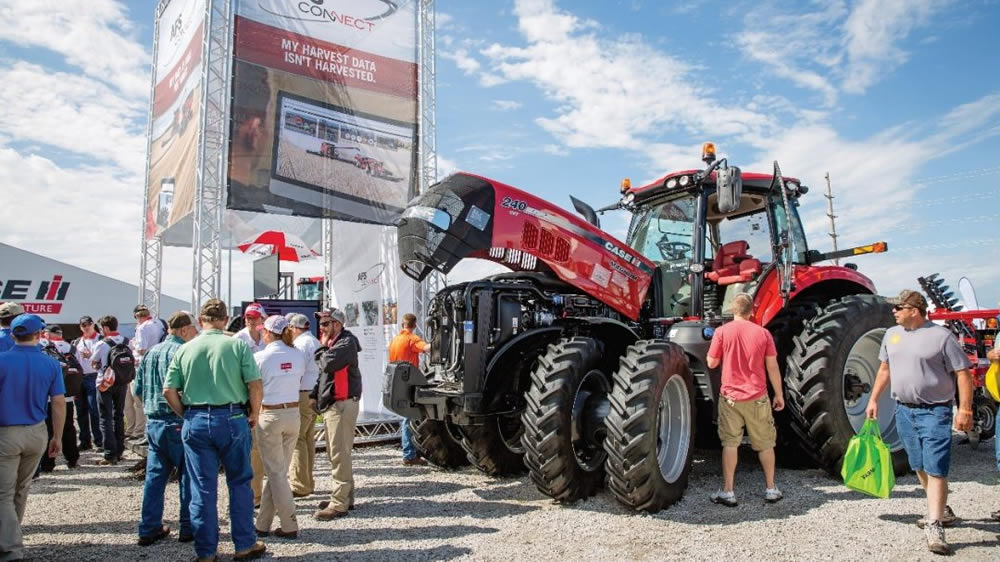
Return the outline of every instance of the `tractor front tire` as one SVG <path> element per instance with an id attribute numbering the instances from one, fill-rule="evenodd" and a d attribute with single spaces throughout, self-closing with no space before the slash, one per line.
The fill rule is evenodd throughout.
<path id="1" fill-rule="evenodd" d="M 604 480 L 604 462 L 606 455 L 599 441 L 585 438 L 586 431 L 580 429 L 591 406 L 588 401 L 606 401 L 610 377 L 598 369 L 602 361 L 602 344 L 591 338 L 577 337 L 550 344 L 531 375 L 531 384 L 526 395 L 527 405 L 521 419 L 525 427 L 522 442 L 526 452 L 524 462 L 528 468 L 531 479 L 542 493 L 561 503 L 570 503 L 593 496 Z"/>
<path id="2" fill-rule="evenodd" d="M 490 415 L 484 425 L 464 425 L 459 427 L 463 437 L 461 444 L 466 453 L 469 462 L 485 474 L 496 477 L 521 475 L 525 472 L 524 453 L 520 440 L 523 427 L 518 416 Z"/>
<path id="3" fill-rule="evenodd" d="M 692 462 L 695 434 L 695 397 L 693 380 L 686 355 L 678 345 L 664 341 L 648 340 L 639 342 L 629 347 L 615 374 L 610 399 L 610 411 L 606 419 L 607 435 L 604 444 L 608 457 L 606 466 L 608 487 L 619 502 L 633 510 L 654 513 L 678 501 L 686 489 Z"/>
<path id="4" fill-rule="evenodd" d="M 446 469 L 453 469 L 468 465 L 469 463 L 464 450 L 454 434 L 449 427 L 450 422 L 424 418 L 408 420 L 412 435 L 412 442 L 422 457 L 435 466 Z"/>
<path id="5" fill-rule="evenodd" d="M 804 324 L 801 333 L 794 338 L 794 348 L 787 358 L 787 372 L 785 378 L 787 393 L 786 407 L 790 415 L 790 428 L 798 439 L 802 450 L 832 476 L 839 476 L 843 457 L 849 442 L 864 422 L 864 410 L 880 364 L 878 353 L 886 330 L 895 325 L 891 306 L 884 298 L 873 295 L 850 295 L 822 304 L 822 310 Z M 895 474 L 905 474 L 909 469 L 907 458 L 896 432 L 893 406 L 888 387 L 880 398 L 880 413 L 893 414 L 880 416 L 880 425 L 883 429 L 883 439 L 893 452 L 892 456 Z M 866 384 L 869 390 L 857 390 Z"/>

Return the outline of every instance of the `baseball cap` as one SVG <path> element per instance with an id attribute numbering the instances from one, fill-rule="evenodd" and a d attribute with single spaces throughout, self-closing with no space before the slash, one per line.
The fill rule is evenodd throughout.
<path id="1" fill-rule="evenodd" d="M 928 304 L 924 296 L 918 291 L 906 289 L 901 292 L 898 297 L 886 299 L 888 302 L 894 305 L 909 305 L 926 312 L 928 308 Z"/>
<path id="2" fill-rule="evenodd" d="M 21 314 L 15 318 L 11 324 L 11 333 L 17 336 L 24 336 L 33 334 L 39 332 L 45 328 L 45 323 L 39 316 L 31 314 Z"/>
<path id="3" fill-rule="evenodd" d="M 150 312 L 147 306 L 143 304 L 140 304 L 135 307 L 133 311 L 133 315 L 136 315 L 141 313 L 145 314 L 149 314 Z"/>
<path id="4" fill-rule="evenodd" d="M 274 315 L 267 317 L 263 325 L 264 329 L 280 336 L 288 326 L 288 322 L 282 315 Z"/>
<path id="5" fill-rule="evenodd" d="M 62 327 L 57 324 L 49 324 L 45 326 L 44 330 L 47 332 L 62 335 Z"/>
<path id="6" fill-rule="evenodd" d="M 259 318 L 265 316 L 265 312 L 263 308 L 260 304 L 256 303 L 252 303 L 247 306 L 244 312 L 244 317 Z"/>
<path id="7" fill-rule="evenodd" d="M 85 315 L 80 318 L 79 323 L 80 324 L 93 324 L 94 322 L 91 316 L 87 315 Z"/>
<path id="8" fill-rule="evenodd" d="M 0 318 L 11 318 L 20 315 L 25 314 L 22 306 L 13 302 L 7 302 L 0 305 Z"/>
<path id="9" fill-rule="evenodd" d="M 295 328 L 304 329 L 308 328 L 309 324 L 309 319 L 305 315 L 298 313 L 290 313 L 286 318 L 290 326 Z"/>
<path id="10" fill-rule="evenodd" d="M 344 326 L 346 323 L 346 316 L 344 312 L 336 308 L 329 308 L 331 309 L 326 309 L 314 314 L 317 319 L 331 318 L 330 319 L 340 322 Z"/>

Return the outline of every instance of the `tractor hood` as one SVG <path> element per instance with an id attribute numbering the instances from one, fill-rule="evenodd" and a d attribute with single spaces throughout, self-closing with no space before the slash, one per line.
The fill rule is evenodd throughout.
<path id="1" fill-rule="evenodd" d="M 533 271 L 552 275 L 576 287 L 632 319 L 637 319 L 656 264 L 635 253 L 625 244 L 573 214 L 530 194 L 499 182 L 470 174 L 461 173 L 450 176 L 413 200 L 397 221 L 400 263 L 404 273 L 420 282 L 435 269 L 446 274 L 463 258 L 480 258 L 496 262 L 516 271 Z"/>

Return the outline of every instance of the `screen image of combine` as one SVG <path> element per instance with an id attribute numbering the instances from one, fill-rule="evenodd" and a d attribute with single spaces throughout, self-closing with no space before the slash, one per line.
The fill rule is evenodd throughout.
<path id="1" fill-rule="evenodd" d="M 392 210 L 404 208 L 409 196 L 411 161 L 411 145 L 414 134 L 413 125 L 388 121 L 374 116 L 358 114 L 349 110 L 281 92 L 277 109 L 272 179 L 343 198 Z"/>

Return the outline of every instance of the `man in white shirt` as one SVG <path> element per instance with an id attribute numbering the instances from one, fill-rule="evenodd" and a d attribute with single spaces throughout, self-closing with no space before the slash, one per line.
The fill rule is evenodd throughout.
<path id="1" fill-rule="evenodd" d="M 259 304 L 253 303 L 248 305 L 244 313 L 244 317 L 245 327 L 234 335 L 234 338 L 242 340 L 250 347 L 251 351 L 255 353 L 264 349 L 266 345 L 261 336 L 259 331 L 264 321 L 264 308 Z"/>
<path id="2" fill-rule="evenodd" d="M 80 446 L 79 451 L 90 450 L 95 444 L 98 450 L 103 448 L 103 435 L 100 429 L 99 404 L 99 394 L 96 388 L 97 371 L 93 366 L 91 361 L 94 355 L 94 350 L 100 340 L 92 316 L 86 315 L 80 318 L 79 325 L 82 332 L 82 336 L 73 342 L 77 350 L 77 356 L 83 369 L 83 379 L 79 401 L 76 405 L 78 417 Z"/>
<path id="3" fill-rule="evenodd" d="M 100 390 L 101 430 L 103 434 L 104 458 L 96 464 L 104 466 L 115 465 L 120 461 L 125 448 L 124 437 L 124 415 L 125 395 L 128 391 L 128 385 L 117 382 L 104 390 Z M 116 317 L 108 315 L 99 319 L 98 324 L 101 329 L 102 337 L 96 345 L 91 360 L 91 364 L 99 373 L 104 371 L 108 366 L 112 345 L 127 345 L 126 338 L 118 332 L 118 322 Z"/>
<path id="4" fill-rule="evenodd" d="M 138 304 L 134 310 L 134 317 L 137 323 L 134 337 L 131 342 L 134 356 L 137 364 L 141 363 L 143 357 L 148 350 L 162 341 L 165 334 L 163 327 L 159 319 L 153 318 L 148 308 L 143 304 Z M 146 420 L 142 400 L 135 396 L 135 380 L 130 383 L 125 399 L 125 406 L 126 422 L 125 431 L 126 439 L 144 439 Z"/>
<path id="5" fill-rule="evenodd" d="M 293 346 L 304 354 L 306 363 L 304 376 L 299 391 L 300 430 L 291 462 L 290 479 L 294 497 L 304 497 L 313 493 L 315 485 L 313 474 L 315 454 L 315 426 L 316 414 L 309 402 L 309 395 L 319 378 L 319 370 L 314 358 L 315 351 L 321 347 L 319 340 L 311 333 L 309 319 L 303 314 L 292 313 L 286 316 L 294 337 Z"/>

